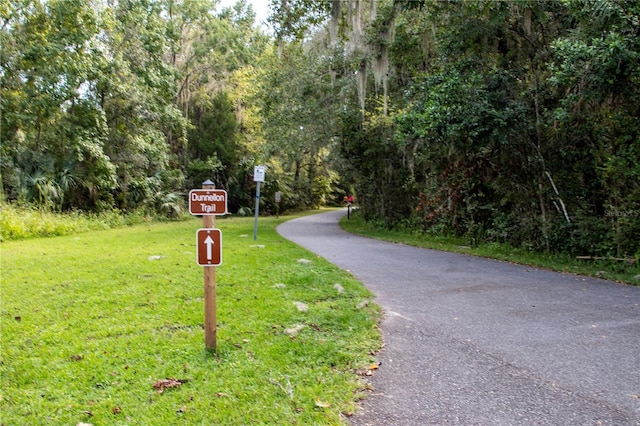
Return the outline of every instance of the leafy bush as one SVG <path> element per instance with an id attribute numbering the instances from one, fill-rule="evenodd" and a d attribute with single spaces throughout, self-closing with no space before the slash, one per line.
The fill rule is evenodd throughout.
<path id="1" fill-rule="evenodd" d="M 20 240 L 29 238 L 59 236 L 94 230 L 115 228 L 162 219 L 162 217 L 156 217 L 143 210 L 134 211 L 125 215 L 118 210 L 105 211 L 95 214 L 88 214 L 78 211 L 74 211 L 66 213 L 53 212 L 45 208 L 39 208 L 3 203 L 0 209 L 0 241 Z"/>

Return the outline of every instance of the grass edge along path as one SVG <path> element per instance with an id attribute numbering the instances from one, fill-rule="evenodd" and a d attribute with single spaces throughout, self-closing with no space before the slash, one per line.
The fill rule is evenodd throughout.
<path id="1" fill-rule="evenodd" d="M 368 385 L 363 378 L 382 343 L 378 326 L 381 313 L 370 292 L 350 275 L 277 235 L 275 226 L 288 218 L 260 218 L 258 241 L 252 239 L 253 218 L 217 219 L 216 226 L 222 230 L 223 262 L 217 269 L 218 351 L 214 356 L 204 349 L 203 314 L 203 270 L 195 262 L 195 232 L 201 225 L 201 219 L 170 223 L 157 223 L 57 237 L 4 242 L 0 246 L 2 343 L 0 353 L 0 423 L 4 425 L 22 424 L 161 425 L 184 424 L 231 425 L 338 425 L 356 411 Z"/>
<path id="2" fill-rule="evenodd" d="M 581 260 L 567 254 L 548 254 L 535 252 L 524 249 L 515 248 L 507 244 L 495 243 L 484 243 L 471 247 L 464 238 L 434 235 L 425 233 L 407 232 L 387 229 L 365 221 L 357 210 L 352 212 L 349 220 L 346 215 L 340 220 L 340 225 L 345 231 L 358 235 L 381 240 L 425 248 L 473 255 L 551 270 L 564 273 L 596 277 L 633 285 L 640 285 L 640 259 L 636 258 L 633 264 L 616 260 Z"/>

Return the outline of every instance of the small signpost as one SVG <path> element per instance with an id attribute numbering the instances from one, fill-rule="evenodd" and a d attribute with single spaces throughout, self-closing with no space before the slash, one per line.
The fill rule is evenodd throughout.
<path id="1" fill-rule="evenodd" d="M 281 200 L 281 191 L 277 191 L 275 194 L 276 213 L 276 217 L 279 218 L 279 208 Z"/>
<path id="2" fill-rule="evenodd" d="M 223 190 L 216 190 L 212 181 L 208 180 L 203 183 L 203 190 L 190 190 L 189 195 L 189 212 L 194 215 L 203 215 L 203 228 L 197 230 L 196 235 L 197 263 L 204 267 L 204 301 L 205 345 L 208 350 L 216 351 L 217 347 L 216 300 L 216 267 L 222 263 L 222 238 L 221 231 L 215 228 L 215 215 L 227 215 L 227 193 Z"/>
<path id="3" fill-rule="evenodd" d="M 264 165 L 259 165 L 254 167 L 254 180 L 257 184 L 256 193 L 255 209 L 254 228 L 254 240 L 258 239 L 257 238 L 257 232 L 259 209 L 260 189 L 260 185 L 265 179 L 265 169 L 266 169 Z"/>
<path id="4" fill-rule="evenodd" d="M 265 175 L 266 167 L 263 165 L 259 165 L 254 167 L 254 181 L 259 183 L 265 181 Z"/>

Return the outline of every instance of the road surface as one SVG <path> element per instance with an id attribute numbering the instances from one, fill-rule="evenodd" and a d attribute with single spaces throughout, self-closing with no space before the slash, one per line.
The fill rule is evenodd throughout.
<path id="1" fill-rule="evenodd" d="M 370 379 L 374 389 L 362 404 L 362 410 L 348 420 L 355 426 L 392 425 L 640 425 L 640 288 L 606 281 L 558 273 L 471 256 L 416 248 L 354 236 L 340 230 L 338 222 L 346 211 L 333 211 L 286 222 L 277 228 L 280 234 L 350 272 L 374 292 L 385 313 L 382 330 L 385 346 L 379 355 L 380 367 Z"/>

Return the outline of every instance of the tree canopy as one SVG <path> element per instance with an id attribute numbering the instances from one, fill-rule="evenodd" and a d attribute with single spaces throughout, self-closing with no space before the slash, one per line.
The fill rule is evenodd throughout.
<path id="1" fill-rule="evenodd" d="M 318 27 L 316 13 L 303 14 L 310 2 L 299 0 L 280 8 L 273 18 L 279 29 L 304 45 L 324 36 L 326 72 L 334 74 L 334 133 L 342 162 L 336 164 L 345 185 L 355 188 L 364 215 L 385 225 L 467 236 L 470 241 L 497 241 L 538 250 L 636 257 L 640 254 L 640 225 L 639 36 L 640 9 L 637 2 L 621 0 L 513 1 L 325 1 L 325 26 Z M 315 28 L 313 37 L 300 38 L 300 29 Z"/>
<path id="2" fill-rule="evenodd" d="M 634 0 L 411 0 L 272 0 L 269 32 L 255 26 L 253 8 L 245 1 L 218 12 L 216 0 L 6 0 L 0 3 L 1 159 L 3 199 L 37 203 L 51 208 L 84 210 L 153 208 L 175 215 L 185 192 L 209 177 L 229 192 L 231 212 L 252 206 L 252 167 L 260 162 L 269 166 L 263 199 L 268 212 L 274 191 L 283 192 L 282 208 L 299 209 L 335 202 L 354 192 L 365 218 L 390 226 L 466 236 L 471 241 L 507 242 L 528 249 L 596 255 L 640 257 L 640 5 Z"/>

